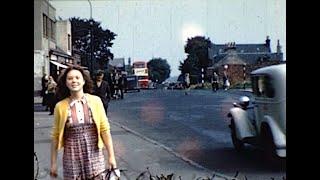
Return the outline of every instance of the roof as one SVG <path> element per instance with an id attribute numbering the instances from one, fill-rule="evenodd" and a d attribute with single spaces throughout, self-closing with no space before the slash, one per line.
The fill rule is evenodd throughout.
<path id="1" fill-rule="evenodd" d="M 265 45 L 267 44 L 235 44 L 235 48 L 238 53 L 256 53 L 260 52 L 261 53 L 265 53 L 270 52 L 270 49 Z M 209 52 L 214 56 L 215 55 L 220 54 L 225 52 L 225 49 L 227 49 L 227 45 L 223 44 L 212 44 L 211 48 L 209 48 Z"/>
<path id="2" fill-rule="evenodd" d="M 242 58 L 238 56 L 236 52 L 231 52 L 228 54 L 218 62 L 214 64 L 214 67 L 217 67 L 222 66 L 226 64 L 231 65 L 239 64 L 240 65 L 245 65 L 246 63 Z"/>
<path id="3" fill-rule="evenodd" d="M 260 43 L 262 44 L 234 44 L 234 49 L 240 58 L 241 58 L 248 64 L 252 64 L 256 63 L 258 59 L 266 57 L 269 57 L 269 60 L 282 60 L 283 58 L 283 53 L 271 53 L 271 51 L 268 46 L 264 43 Z M 208 58 L 212 60 L 216 63 L 218 62 L 225 57 L 228 53 L 228 48 L 229 48 L 227 44 L 212 44 L 208 49 Z"/>
<path id="4" fill-rule="evenodd" d="M 249 53 L 237 53 L 238 56 L 247 64 L 255 64 L 259 59 L 268 57 L 270 61 L 281 61 L 283 58 L 283 53 Z M 220 61 L 222 59 L 228 55 L 228 53 L 222 53 L 224 54 L 220 54 L 214 57 L 213 61 L 216 63 Z"/>
<path id="5" fill-rule="evenodd" d="M 251 75 L 262 74 L 268 74 L 274 76 L 285 76 L 286 74 L 286 64 L 281 64 L 277 65 L 273 65 L 261 68 L 258 69 L 253 71 L 252 73 L 251 71 Z"/>

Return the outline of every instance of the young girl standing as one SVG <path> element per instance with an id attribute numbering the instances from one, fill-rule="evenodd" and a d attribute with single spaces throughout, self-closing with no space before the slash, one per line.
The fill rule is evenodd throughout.
<path id="1" fill-rule="evenodd" d="M 56 105 L 54 111 L 54 122 L 52 132 L 51 164 L 50 175 L 53 176 L 57 176 L 57 151 L 63 148 L 63 176 L 65 180 L 74 179 L 104 179 L 105 163 L 103 149 L 104 146 L 108 153 L 108 168 L 113 169 L 117 167 L 114 152 L 112 138 L 110 132 L 110 126 L 101 99 L 97 96 L 91 95 L 93 84 L 89 75 L 84 72 L 81 68 L 75 67 L 71 67 L 66 69 L 59 79 L 57 87 L 57 96 L 59 101 Z"/>

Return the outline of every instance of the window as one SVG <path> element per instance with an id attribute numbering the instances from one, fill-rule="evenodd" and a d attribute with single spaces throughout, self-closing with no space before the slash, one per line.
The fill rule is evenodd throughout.
<path id="1" fill-rule="evenodd" d="M 143 80 L 148 79 L 148 76 L 138 76 L 138 80 Z"/>
<path id="2" fill-rule="evenodd" d="M 52 29 L 51 24 L 52 26 L 51 21 L 47 16 L 46 26 L 47 24 L 47 37 L 49 37 L 49 35 L 51 39 L 51 34 Z"/>
<path id="3" fill-rule="evenodd" d="M 253 93 L 258 97 L 262 97 L 273 98 L 275 94 L 275 91 L 273 85 L 272 80 L 269 76 L 263 75 L 261 76 L 256 76 L 252 77 L 253 87 Z"/>
<path id="4" fill-rule="evenodd" d="M 147 67 L 145 62 L 141 63 L 135 62 L 134 64 L 133 62 L 133 67 L 136 68 L 146 68 Z"/>
<path id="5" fill-rule="evenodd" d="M 43 16 L 43 35 L 44 37 L 48 37 L 47 24 L 47 17 L 44 13 Z"/>
<path id="6" fill-rule="evenodd" d="M 52 20 L 50 20 L 52 30 L 51 28 L 51 37 L 54 41 L 55 39 L 56 29 L 55 25 L 56 27 L 56 23 Z"/>
<path id="7" fill-rule="evenodd" d="M 72 35 L 68 34 L 68 50 L 71 50 L 71 36 Z"/>

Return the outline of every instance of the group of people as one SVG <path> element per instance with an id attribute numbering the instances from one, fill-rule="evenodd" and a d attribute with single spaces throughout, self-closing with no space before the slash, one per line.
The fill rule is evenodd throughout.
<path id="1" fill-rule="evenodd" d="M 98 71 L 95 77 L 94 85 L 93 90 L 93 94 L 101 98 L 102 101 L 106 112 L 107 114 L 108 105 L 111 99 L 123 99 L 124 97 L 124 93 L 125 77 L 120 73 L 116 71 L 110 74 L 110 79 L 104 78 L 104 72 L 102 71 Z"/>
<path id="2" fill-rule="evenodd" d="M 98 71 L 95 75 L 93 79 L 93 89 L 92 94 L 93 94 L 101 98 L 102 101 L 106 112 L 107 114 L 108 105 L 111 99 L 123 99 L 124 97 L 125 80 L 125 76 L 115 70 L 115 71 L 111 73 L 109 78 L 105 78 L 104 73 L 103 71 Z M 45 110 L 50 112 L 49 115 L 53 115 L 54 108 L 57 102 L 56 91 L 57 84 L 53 77 L 45 74 L 42 78 L 42 83 L 41 81 L 42 87 L 41 93 L 42 99 L 42 105 L 45 106 Z"/>
<path id="3" fill-rule="evenodd" d="M 57 177 L 57 155 L 59 150 L 63 149 L 63 155 L 62 159 L 63 165 L 63 179 L 67 180 L 82 179 L 106 179 L 107 170 L 117 172 L 116 175 L 120 176 L 116 161 L 107 113 L 108 103 L 111 97 L 111 93 L 109 85 L 107 81 L 103 80 L 104 74 L 101 72 L 97 73 L 95 80 L 91 80 L 90 75 L 80 67 L 74 66 L 66 69 L 61 73 L 56 83 L 51 76 L 44 76 L 42 79 L 43 88 L 41 94 L 45 98 L 43 103 L 50 110 L 50 114 L 54 114 L 54 120 L 51 135 L 52 142 L 51 145 L 51 158 L 50 177 Z"/>
<path id="4" fill-rule="evenodd" d="M 219 88 L 219 77 L 217 73 L 218 72 L 213 72 L 211 79 L 211 81 L 212 91 L 216 92 Z M 188 95 L 190 87 L 190 74 L 185 72 L 184 79 L 183 89 L 185 89 L 185 94 Z M 230 85 L 230 83 L 228 75 L 226 71 L 224 71 L 223 74 L 222 82 L 223 84 L 223 89 L 225 90 L 229 89 Z"/>
<path id="5" fill-rule="evenodd" d="M 122 73 L 115 70 L 114 71 L 114 72 L 110 74 L 110 79 L 109 81 L 111 85 L 111 90 L 112 98 L 117 99 L 121 98 L 122 100 L 124 97 L 124 93 L 125 83 L 126 79 L 124 74 L 120 74 Z"/>
<path id="6" fill-rule="evenodd" d="M 121 98 L 123 98 L 124 78 L 120 74 L 114 73 L 111 75 L 112 85 L 106 80 L 104 80 L 104 72 L 101 71 L 96 74 L 94 81 L 90 77 L 82 68 L 75 66 L 66 69 L 62 72 L 57 82 L 55 82 L 52 76 L 44 76 L 42 79 L 43 88 L 41 94 L 43 97 L 43 104 L 50 110 L 50 114 L 54 114 L 54 119 L 51 136 L 52 140 L 51 147 L 51 160 L 50 177 L 57 177 L 57 158 L 58 150 L 63 149 L 63 176 L 65 180 L 78 179 L 106 179 L 106 169 L 117 171 L 117 166 L 110 129 L 110 125 L 107 116 L 108 103 L 114 95 L 119 93 Z M 215 92 L 218 88 L 219 77 L 215 71 L 212 77 L 212 88 Z M 190 87 L 190 74 L 186 73 L 184 79 L 185 94 L 187 95 Z M 223 80 L 224 84 L 224 88 L 228 88 L 228 78 L 226 73 L 224 73 Z M 108 166 L 105 163 L 105 154 L 107 154 Z"/>
<path id="7" fill-rule="evenodd" d="M 51 136 L 52 140 L 51 147 L 51 160 L 50 177 L 57 177 L 57 151 L 63 148 L 63 175 L 64 179 L 106 179 L 106 169 L 117 171 L 119 177 L 119 171 L 116 163 L 112 139 L 110 132 L 110 127 L 107 116 L 108 109 L 108 105 L 111 99 L 124 98 L 125 76 L 115 70 L 110 74 L 109 78 L 105 78 L 103 71 L 98 71 L 92 81 L 89 74 L 81 68 L 76 66 L 65 69 L 60 75 L 56 82 L 52 76 L 44 75 L 42 79 L 42 86 L 41 95 L 43 98 L 42 104 L 46 109 L 50 111 L 49 115 L 54 115 L 54 121 Z M 108 167 L 105 163 L 105 156 L 107 150 Z"/>
<path id="8" fill-rule="evenodd" d="M 215 72 L 214 71 L 211 79 L 212 91 L 216 92 L 219 88 L 219 77 L 217 73 Z M 223 82 L 223 87 L 221 87 L 225 90 L 228 90 L 230 86 L 230 83 L 228 75 L 226 71 L 224 71 L 223 73 L 222 84 Z"/>

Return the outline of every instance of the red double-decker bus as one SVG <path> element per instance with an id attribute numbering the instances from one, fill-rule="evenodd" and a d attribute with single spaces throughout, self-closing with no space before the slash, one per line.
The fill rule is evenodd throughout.
<path id="1" fill-rule="evenodd" d="M 140 88 L 149 88 L 149 81 L 148 72 L 147 63 L 143 61 L 137 61 L 133 62 L 133 74 L 137 76 L 138 77 L 138 81 Z"/>

